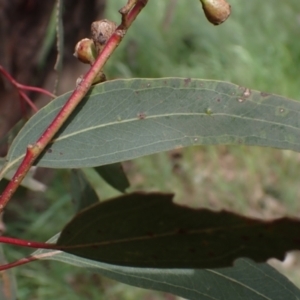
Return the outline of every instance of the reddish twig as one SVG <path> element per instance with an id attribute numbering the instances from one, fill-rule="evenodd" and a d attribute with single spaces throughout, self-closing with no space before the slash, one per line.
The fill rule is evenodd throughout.
<path id="1" fill-rule="evenodd" d="M 23 91 L 19 90 L 18 92 L 19 92 L 20 97 L 24 99 L 27 104 L 31 107 L 34 112 L 37 112 L 38 110 L 38 109 L 35 105 L 30 99 Z"/>
<path id="2" fill-rule="evenodd" d="M 44 89 L 37 87 L 25 85 L 19 83 L 3 68 L 4 67 L 0 65 L 0 72 L 19 90 L 24 90 L 36 92 L 47 95 L 48 96 L 52 98 L 55 98 L 56 96 L 48 91 Z"/>
<path id="3" fill-rule="evenodd" d="M 0 271 L 8 270 L 8 269 L 19 266 L 38 260 L 45 259 L 45 258 L 53 256 L 59 253 L 61 253 L 61 251 L 51 251 L 53 252 L 49 252 L 23 258 L 12 263 L 5 264 L 0 266 Z"/>
<path id="4" fill-rule="evenodd" d="M 53 98 L 57 97 L 45 89 L 44 89 L 36 87 L 24 85 L 19 83 L 0 65 L 0 71 L 10 82 L 18 91 L 20 98 L 24 100 L 32 109 L 35 113 L 36 111 L 37 113 L 38 109 L 35 105 L 26 94 L 24 91 L 29 91 L 38 92 L 44 94 Z"/>
<path id="5" fill-rule="evenodd" d="M 10 269 L 14 267 L 20 266 L 24 264 L 26 264 L 30 262 L 38 260 L 39 259 L 33 256 L 28 256 L 30 257 L 23 258 L 12 263 L 4 264 L 5 265 L 0 265 L 0 271 L 2 271 Z"/>
<path id="6" fill-rule="evenodd" d="M 24 247 L 39 249 L 60 249 L 55 245 L 57 244 L 46 243 L 31 241 L 24 240 L 20 239 L 2 236 L 0 236 L 0 243 L 8 244 L 17 246 Z"/>
<path id="7" fill-rule="evenodd" d="M 38 255 L 26 257 L 16 261 L 12 263 L 5 264 L 0 266 L 0 271 L 6 270 L 15 267 L 34 261 L 50 256 L 54 256 L 52 255 L 62 252 L 60 251 L 56 251 L 60 248 L 55 244 L 47 243 L 43 243 L 39 242 L 23 240 L 9 237 L 1 236 L 0 237 L 0 243 L 9 244 L 11 245 L 25 247 L 39 249 L 54 250 L 56 250 L 51 252 L 47 253 L 42 253 Z"/>
<path id="8" fill-rule="evenodd" d="M 129 13 L 122 17 L 122 23 L 117 28 L 106 44 L 93 65 L 73 92 L 68 100 L 58 114 L 45 131 L 36 142 L 34 145 L 28 145 L 24 159 L 0 197 L 0 212 L 2 211 L 10 199 L 36 159 L 41 153 L 66 120 L 71 114 L 89 90 L 95 78 L 99 73 L 108 59 L 119 44 L 125 35 L 127 30 L 143 8 L 147 4 L 148 0 L 138 0 L 137 2 Z"/>

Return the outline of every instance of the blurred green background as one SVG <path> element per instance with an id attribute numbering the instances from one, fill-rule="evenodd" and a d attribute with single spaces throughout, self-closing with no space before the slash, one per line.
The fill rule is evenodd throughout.
<path id="1" fill-rule="evenodd" d="M 232 7 L 232 16 L 222 25 L 216 28 L 205 19 L 199 0 L 151 0 L 130 29 L 124 41 L 110 59 L 105 69 L 108 78 L 141 77 L 192 77 L 228 81 L 260 91 L 276 93 L 296 99 L 300 99 L 300 37 L 300 5 L 298 0 L 254 0 L 248 1 L 229 0 Z M 272 217 L 286 215 L 299 215 L 300 207 L 298 199 L 300 195 L 299 174 L 297 164 L 300 160 L 299 153 L 257 147 L 210 146 L 190 148 L 142 158 L 123 164 L 133 186 L 129 190 L 166 191 L 176 193 L 176 201 L 194 206 L 223 207 L 256 217 Z M 149 300 L 178 299 L 172 296 L 130 287 L 73 267 L 55 262 L 42 262 L 32 263 L 14 270 L 18 283 L 19 299 L 62 299 L 66 300 L 89 299 L 130 300 L 142 299 Z M 33 195 L 34 200 L 29 203 L 14 202 L 9 205 L 9 213 L 14 221 L 7 224 L 6 235 L 42 241 L 46 240 L 58 232 L 74 213 L 74 208 L 70 196 L 69 171 L 57 171 L 45 195 Z M 85 170 L 102 199 L 119 194 L 107 185 L 90 170 Z M 106 17 L 119 23 L 118 9 L 125 4 L 125 0 L 108 1 Z M 31 251 L 5 246 L 5 253 L 8 261 L 16 260 Z M 295 282 L 300 284 L 300 278 L 293 269 L 288 270 Z"/>

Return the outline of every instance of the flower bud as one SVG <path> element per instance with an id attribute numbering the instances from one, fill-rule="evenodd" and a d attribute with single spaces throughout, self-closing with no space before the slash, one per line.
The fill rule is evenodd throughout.
<path id="1" fill-rule="evenodd" d="M 92 38 L 94 42 L 96 47 L 97 53 L 100 53 L 107 41 L 112 35 L 115 31 L 117 27 L 116 23 L 106 19 L 101 20 L 93 22 L 91 25 L 91 28 Z"/>
<path id="2" fill-rule="evenodd" d="M 225 1 L 227 0 L 199 0 L 201 1 L 204 12 L 208 21 L 215 25 L 218 25 L 224 22 L 230 15 L 231 11 L 231 6 Z"/>
<path id="3" fill-rule="evenodd" d="M 74 56 L 83 63 L 90 64 L 94 63 L 95 60 L 97 56 L 97 54 L 95 46 L 93 40 L 85 38 L 85 39 L 80 40 L 76 45 L 75 48 Z"/>
<path id="4" fill-rule="evenodd" d="M 106 81 L 106 76 L 101 70 L 96 76 L 94 80 L 93 79 L 93 84 L 101 83 L 102 82 Z"/>

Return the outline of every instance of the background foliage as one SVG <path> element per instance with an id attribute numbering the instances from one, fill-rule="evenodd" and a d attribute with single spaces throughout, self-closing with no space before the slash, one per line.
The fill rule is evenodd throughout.
<path id="1" fill-rule="evenodd" d="M 233 11 L 229 20 L 219 27 L 213 27 L 204 19 L 199 1 L 152 0 L 129 31 L 125 40 L 109 62 L 106 71 L 109 78 L 126 77 L 152 77 L 175 76 L 225 80 L 247 87 L 288 96 L 296 99 L 300 99 L 298 69 L 300 58 L 300 42 L 297 38 L 300 25 L 298 1 L 260 0 L 245 1 L 231 0 Z M 161 154 L 139 159 L 125 164 L 125 168 L 132 184 L 131 191 L 141 189 L 175 192 L 178 200 L 188 193 L 192 205 L 215 207 L 226 207 L 248 215 L 270 217 L 286 214 L 299 214 L 300 207 L 296 200 L 300 195 L 297 164 L 300 158 L 299 154 L 288 151 L 251 147 L 210 146 L 185 149 L 184 151 Z M 54 262 L 37 262 L 15 269 L 18 280 L 19 299 L 61 299 L 61 295 L 66 299 L 173 299 L 161 294 L 137 289 L 113 282 L 97 275 L 66 265 Z M 75 210 L 69 192 L 70 171 L 57 171 L 42 201 L 40 195 L 32 195 L 31 203 L 11 202 L 7 215 L 9 227 L 6 231 L 8 235 L 44 241 L 59 231 L 64 224 L 71 218 Z M 119 194 L 95 175 L 93 170 L 88 169 L 84 171 L 92 181 L 102 199 Z M 107 17 L 117 21 L 119 17 L 116 12 L 123 4 L 124 0 L 108 1 Z M 4 247 L 8 261 L 15 260 L 28 251 L 9 247 Z M 300 280 L 295 271 L 292 275 L 297 284 Z M 201 204 L 197 199 L 204 199 Z"/>

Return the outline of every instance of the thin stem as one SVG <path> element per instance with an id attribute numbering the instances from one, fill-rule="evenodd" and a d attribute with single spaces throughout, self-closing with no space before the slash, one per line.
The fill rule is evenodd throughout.
<path id="1" fill-rule="evenodd" d="M 19 93 L 20 95 L 32 109 L 35 113 L 36 111 L 37 113 L 38 109 L 35 105 L 24 92 L 19 90 Z"/>
<path id="2" fill-rule="evenodd" d="M 20 239 L 2 236 L 0 236 L 0 243 L 8 244 L 17 246 L 24 247 L 39 249 L 59 249 L 56 244 L 46 243 L 31 241 L 24 240 Z"/>
<path id="3" fill-rule="evenodd" d="M 44 89 L 37 87 L 25 85 L 19 83 L 3 68 L 4 67 L 0 65 L 0 72 L 19 90 L 25 90 L 37 92 L 44 94 L 52 98 L 56 98 L 56 96 L 48 91 Z"/>
<path id="4" fill-rule="evenodd" d="M 34 261 L 39 260 L 56 255 L 57 254 L 61 253 L 61 251 L 54 251 L 50 252 L 44 253 L 38 255 L 26 257 L 27 258 L 23 258 L 12 263 L 5 264 L 0 266 L 0 271 L 8 270 L 9 269 L 14 267 L 23 265 Z"/>
<path id="5" fill-rule="evenodd" d="M 137 3 L 129 13 L 127 17 L 126 24 L 128 28 L 136 18 L 142 9 L 147 5 L 148 1 L 149 0 L 139 0 Z"/>
<path id="6" fill-rule="evenodd" d="M 28 263 L 34 261 L 38 260 L 37 258 L 33 256 L 28 256 L 30 257 L 23 258 L 14 262 L 6 264 L 0 266 L 0 271 L 2 271 L 10 269 L 14 267 L 20 266 Z"/>
<path id="7" fill-rule="evenodd" d="M 56 95 L 54 95 L 54 94 L 50 92 L 45 89 L 40 88 L 38 87 L 23 85 L 19 83 L 18 82 L 18 87 L 19 89 L 31 91 L 40 93 L 50 97 L 54 99 L 55 97 L 56 99 Z"/>
<path id="8" fill-rule="evenodd" d="M 128 15 L 122 17 L 122 23 L 117 28 L 106 44 L 93 65 L 73 92 L 68 100 L 48 127 L 39 138 L 34 145 L 28 145 L 25 157 L 9 183 L 0 197 L 0 212 L 2 211 L 16 190 L 34 162 L 61 127 L 87 93 L 91 86 L 95 78 L 99 73 L 110 56 L 117 47 L 125 35 L 127 30 L 143 8 L 147 5 L 148 0 L 139 0 Z"/>

